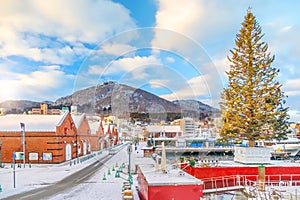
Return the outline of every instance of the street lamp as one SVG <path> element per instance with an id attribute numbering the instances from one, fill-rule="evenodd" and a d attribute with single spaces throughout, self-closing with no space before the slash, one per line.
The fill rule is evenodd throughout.
<path id="1" fill-rule="evenodd" d="M 25 124 L 24 123 L 20 123 L 21 129 L 22 142 L 23 148 L 23 152 L 24 156 L 23 159 L 24 169 L 25 167 L 26 156 L 25 149 Z"/>

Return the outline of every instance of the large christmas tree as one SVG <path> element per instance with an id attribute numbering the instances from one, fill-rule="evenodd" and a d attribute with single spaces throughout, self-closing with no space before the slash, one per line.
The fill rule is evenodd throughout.
<path id="1" fill-rule="evenodd" d="M 267 140 L 274 139 L 281 140 L 286 138 L 288 126 L 287 120 L 290 118 L 287 113 L 288 109 L 284 107 L 285 102 L 284 98 L 286 97 L 281 89 L 281 84 L 275 80 L 279 70 L 271 66 L 275 57 L 270 55 L 267 43 L 261 41 L 263 36 L 261 28 L 250 9 L 249 8 L 242 24 L 242 27 L 236 37 L 235 41 L 236 47 L 229 51 L 231 54 L 228 58 L 230 62 L 230 70 L 226 72 L 228 76 L 229 86 L 223 90 L 221 97 L 222 100 L 220 104 L 222 113 L 223 123 L 221 131 L 221 137 L 223 141 L 226 141 L 238 138 L 250 141 L 248 146 L 254 146 L 254 141 L 262 139 Z"/>

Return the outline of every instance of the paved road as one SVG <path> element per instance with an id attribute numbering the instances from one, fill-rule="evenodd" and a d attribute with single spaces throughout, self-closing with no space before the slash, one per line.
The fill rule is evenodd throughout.
<path id="1" fill-rule="evenodd" d="M 51 196 L 56 194 L 61 193 L 65 190 L 76 186 L 81 183 L 82 183 L 87 180 L 100 169 L 105 163 L 106 162 L 113 157 L 113 155 L 109 155 L 103 159 L 98 161 L 79 171 L 67 177 L 60 181 L 55 184 L 45 187 L 36 189 L 23 193 L 4 198 L 3 200 L 37 200 L 44 199 Z"/>

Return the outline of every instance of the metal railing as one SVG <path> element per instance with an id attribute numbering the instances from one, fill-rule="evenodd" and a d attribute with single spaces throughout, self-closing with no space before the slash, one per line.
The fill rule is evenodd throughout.
<path id="1" fill-rule="evenodd" d="M 269 188 L 276 188 L 276 187 L 280 189 L 283 187 L 287 188 L 281 191 L 288 191 L 288 188 L 292 188 L 296 196 L 300 197 L 299 193 L 300 189 L 296 187 L 300 185 L 300 175 L 266 175 L 265 178 L 265 182 L 258 182 L 258 175 L 234 175 L 232 176 L 228 176 L 216 177 L 204 179 L 202 179 L 203 183 L 203 192 L 206 193 L 216 193 L 221 192 L 239 190 L 247 188 L 245 187 L 250 187 L 258 189 L 258 185 L 262 183 L 264 187 Z M 294 188 L 296 188 L 296 191 L 294 191 Z"/>

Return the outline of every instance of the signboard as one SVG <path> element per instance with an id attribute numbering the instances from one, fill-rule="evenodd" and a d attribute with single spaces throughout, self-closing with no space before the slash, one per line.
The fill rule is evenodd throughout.
<path id="1" fill-rule="evenodd" d="M 62 111 L 69 111 L 69 108 L 67 107 L 62 107 Z"/>
<path id="2" fill-rule="evenodd" d="M 127 149 L 127 153 L 130 154 L 132 153 L 132 145 L 129 145 Z"/>
<path id="3" fill-rule="evenodd" d="M 38 160 L 38 153 L 29 153 L 29 160 Z"/>
<path id="4" fill-rule="evenodd" d="M 14 152 L 13 156 L 15 160 L 24 160 L 24 152 Z"/>
<path id="5" fill-rule="evenodd" d="M 52 160 L 52 153 L 43 153 L 43 160 Z"/>

